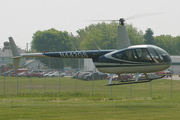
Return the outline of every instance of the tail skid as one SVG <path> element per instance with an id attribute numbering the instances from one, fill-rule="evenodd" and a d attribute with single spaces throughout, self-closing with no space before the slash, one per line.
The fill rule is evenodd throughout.
<path id="1" fill-rule="evenodd" d="M 13 65 L 13 71 L 16 71 L 18 69 L 21 58 L 21 56 L 19 52 L 15 43 L 14 42 L 14 41 L 12 37 L 9 37 L 9 40 L 11 48 L 12 53 Z"/>

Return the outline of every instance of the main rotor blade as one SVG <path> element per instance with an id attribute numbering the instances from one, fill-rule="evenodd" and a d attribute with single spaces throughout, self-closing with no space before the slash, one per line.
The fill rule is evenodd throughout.
<path id="1" fill-rule="evenodd" d="M 161 12 L 159 13 L 144 13 L 136 14 L 124 19 L 125 20 L 130 20 L 139 18 L 152 16 L 162 14 L 168 13 L 166 12 Z M 91 21 L 120 21 L 120 19 L 118 20 L 88 20 Z M 121 17 L 121 19 L 122 19 L 122 18 Z"/>
<path id="2" fill-rule="evenodd" d="M 162 12 L 160 13 L 142 13 L 134 15 L 131 16 L 125 19 L 125 20 L 129 20 L 139 18 L 151 16 L 155 15 L 164 14 L 167 12 Z"/>
<path id="3" fill-rule="evenodd" d="M 120 21 L 118 20 L 88 20 L 91 21 Z"/>

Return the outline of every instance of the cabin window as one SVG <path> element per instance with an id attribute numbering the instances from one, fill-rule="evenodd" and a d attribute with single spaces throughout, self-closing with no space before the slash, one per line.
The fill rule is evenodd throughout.
<path id="1" fill-rule="evenodd" d="M 137 61 L 137 57 L 134 50 L 133 49 L 127 50 L 116 53 L 111 56 L 114 57 L 118 59 L 130 61 Z"/>
<path id="2" fill-rule="evenodd" d="M 123 51 L 116 53 L 111 56 L 114 57 L 118 59 L 127 60 L 127 56 L 125 52 L 126 51 Z"/>
<path id="3" fill-rule="evenodd" d="M 126 60 L 133 61 L 137 61 L 137 57 L 133 49 L 129 50 L 126 50 L 126 52 L 128 59 Z"/>
<path id="4" fill-rule="evenodd" d="M 139 48 L 134 50 L 136 51 L 138 57 L 138 61 L 141 62 L 153 62 L 152 59 L 152 58 L 149 53 L 147 49 L 145 48 Z"/>

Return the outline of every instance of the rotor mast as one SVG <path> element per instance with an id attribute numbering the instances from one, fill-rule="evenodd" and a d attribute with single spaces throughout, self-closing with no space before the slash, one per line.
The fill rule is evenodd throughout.
<path id="1" fill-rule="evenodd" d="M 124 22 L 125 22 L 125 19 L 124 18 L 120 18 L 119 20 L 119 24 L 117 32 L 117 49 L 121 49 L 131 46 L 127 32 Z"/>
<path id="2" fill-rule="evenodd" d="M 119 25 L 124 26 L 125 19 L 124 18 L 120 18 L 119 21 Z"/>

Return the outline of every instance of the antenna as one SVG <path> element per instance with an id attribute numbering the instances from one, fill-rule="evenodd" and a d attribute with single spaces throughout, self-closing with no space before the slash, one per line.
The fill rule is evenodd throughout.
<path id="1" fill-rule="evenodd" d="M 94 42 L 96 46 L 99 50 L 100 52 L 101 50 L 97 45 L 95 41 Z"/>
<path id="2" fill-rule="evenodd" d="M 70 43 L 77 52 L 78 50 L 72 45 L 74 44 Z"/>

